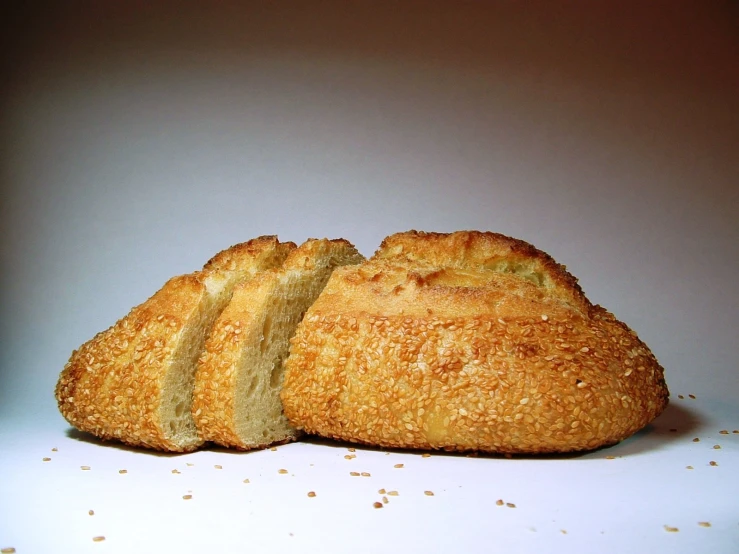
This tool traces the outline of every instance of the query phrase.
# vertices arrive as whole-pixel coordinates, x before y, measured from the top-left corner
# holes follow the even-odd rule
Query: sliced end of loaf
[[[360,262],[363,258],[347,240],[308,240],[292,252],[281,269],[265,273],[235,289],[231,301],[215,324],[198,369],[195,388],[193,414],[202,439],[241,449],[250,449],[293,440],[298,435],[283,416],[280,395],[285,360],[289,352],[289,341],[305,312],[321,292],[335,267]]]

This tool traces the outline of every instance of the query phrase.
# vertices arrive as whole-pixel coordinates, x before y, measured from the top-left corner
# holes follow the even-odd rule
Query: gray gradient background
[[[218,250],[264,233],[299,242],[311,236],[346,237],[369,256],[386,234],[411,228],[439,231],[463,229],[494,230],[529,241],[569,267],[592,300],[607,307],[638,332],[664,364],[673,394],[693,392],[718,403],[735,404],[739,390],[738,301],[739,245],[739,11],[735,2],[614,3],[611,7],[590,3],[397,3],[294,2],[227,4],[214,8],[205,3],[114,6],[61,2],[4,13],[0,143],[2,251],[0,381],[0,418],[61,423],[52,395],[55,379],[72,350],[144,300],[173,275],[193,271]]]

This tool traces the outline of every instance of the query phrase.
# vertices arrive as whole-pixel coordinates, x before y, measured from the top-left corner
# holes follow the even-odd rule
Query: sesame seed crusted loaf
[[[442,234],[411,231],[387,237],[370,261],[335,270],[322,294],[307,312],[292,341],[281,396],[286,417],[298,429],[336,439],[389,447],[516,453],[543,453],[587,450],[619,442],[639,430],[661,413],[669,399],[662,368],[645,344],[611,313],[587,300],[574,277],[549,256],[525,242],[498,234],[469,231]]]
[[[199,272],[170,279],[158,292],[108,329],[98,334],[74,352],[60,375],[55,393],[60,411],[72,426],[104,439],[117,439],[127,444],[167,451],[191,451],[204,442],[197,433],[191,411],[195,367],[210,328],[231,297],[235,285],[251,278],[260,272],[279,266],[296,246],[292,243],[280,243],[275,236],[264,236],[232,247],[216,255]]]
[[[242,450],[263,447],[274,443],[294,440],[298,434],[283,415],[279,394],[283,376],[283,364],[288,355],[289,340],[305,312],[318,296],[336,267],[360,262],[365,260],[347,240],[310,239],[292,252],[280,268],[264,272],[235,288],[231,301],[217,320],[208,338],[197,368],[192,411],[201,439]]]

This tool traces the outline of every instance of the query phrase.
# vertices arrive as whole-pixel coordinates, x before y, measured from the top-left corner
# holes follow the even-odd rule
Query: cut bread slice
[[[350,243],[344,240],[310,239],[292,252],[280,269],[265,272],[235,288],[231,301],[214,325],[197,368],[192,411],[201,440],[214,442],[223,446],[246,450],[294,440],[297,434],[284,417],[279,396],[283,377],[283,363],[289,353],[289,341],[305,312],[319,295],[335,267],[359,263],[364,259]]]
[[[116,439],[128,444],[168,451],[190,451],[202,444],[191,415],[192,391],[196,364],[213,323],[229,301],[235,286],[266,270],[280,266],[296,245],[292,243],[280,243],[274,236],[265,236],[232,247],[216,255],[199,272],[172,278],[156,293],[107,330],[100,333],[73,353],[61,374],[56,389],[56,398],[62,415],[76,428],[104,439]]]

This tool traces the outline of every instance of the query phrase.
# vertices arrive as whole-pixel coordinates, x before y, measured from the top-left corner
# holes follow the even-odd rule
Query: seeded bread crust
[[[647,425],[666,407],[669,395],[661,365],[637,335],[608,311],[587,301],[575,278],[549,256],[527,243],[498,234],[469,231],[444,234],[411,231],[389,236],[371,259],[361,265],[336,269],[319,299],[310,308],[293,338],[281,396],[286,417],[297,429],[335,439],[388,447],[512,453],[539,453],[589,450],[619,442]]]
[[[302,316],[323,288],[335,267],[358,263],[364,260],[352,244],[343,239],[310,239],[289,254],[282,267],[261,273],[253,279],[237,286],[230,302],[216,322],[207,340],[197,368],[192,411],[201,439],[239,450],[247,450],[295,440],[299,434],[287,421],[282,413],[279,392],[282,382],[283,361],[289,355],[287,336],[282,347],[268,347],[279,318],[283,320],[283,333],[293,333]]]
[[[194,366],[208,330],[230,295],[235,283],[252,277],[259,272],[280,265],[295,245],[291,243],[280,243],[275,236],[265,236],[232,247],[218,254],[206,263],[202,271],[170,279],[158,292],[108,329],[98,334],[74,352],[60,375],[55,392],[60,412],[72,426],[103,439],[116,439],[128,444],[167,451],[191,451],[203,443],[197,435],[190,413]],[[172,401],[174,397],[183,399],[181,405]]]

